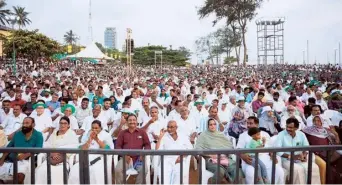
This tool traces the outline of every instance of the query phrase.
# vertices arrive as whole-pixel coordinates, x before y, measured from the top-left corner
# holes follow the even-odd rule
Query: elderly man
[[[201,119],[208,116],[208,111],[203,107],[204,103],[202,100],[197,100],[194,104],[195,108],[193,108],[190,112],[190,117],[191,117],[195,120],[196,126],[197,127],[199,128],[200,123]]]
[[[181,134],[178,134],[178,129],[177,122],[172,120],[168,122],[167,126],[167,130],[161,130],[159,135],[157,144],[156,145],[156,150],[188,150],[193,149],[193,148],[187,137]],[[164,161],[165,165],[164,166],[164,183],[167,184],[180,184],[180,156],[165,156]],[[188,179],[189,177],[185,176],[186,172],[184,171],[189,171],[189,166],[183,165],[183,179]]]
[[[147,122],[150,120],[150,99],[148,97],[144,97],[142,100],[142,107],[139,111],[138,118],[138,124],[142,124],[140,125],[142,126]]]
[[[290,105],[288,105],[285,112],[283,114],[281,118],[281,125],[280,123],[281,128],[285,129],[286,127],[286,120],[291,117],[292,117],[296,118],[299,122],[299,130],[303,129],[305,126],[306,128],[306,126],[303,121],[301,117],[295,114],[296,109],[295,108],[294,106]]]
[[[252,165],[252,157],[248,154],[241,154],[242,164],[242,170],[246,176],[245,178],[246,180],[246,184],[253,184],[254,182],[254,168]],[[252,139],[251,136],[248,135],[248,131],[246,131],[241,134],[240,133],[239,139],[237,144],[237,148],[242,148],[240,149],[246,148]],[[269,177],[271,177],[272,171],[272,160],[271,160],[269,155],[265,153],[261,153],[258,158],[265,164],[268,176]],[[284,172],[282,168],[281,163],[277,163],[276,165],[275,182],[277,184],[283,184],[285,183],[284,176]],[[247,118],[247,128],[258,128],[259,126],[259,119],[254,116],[252,116]],[[268,140],[269,142],[270,137],[268,133],[261,131],[260,133],[262,138],[265,138],[267,142]],[[259,174],[260,178],[261,174]]]
[[[175,120],[177,122],[178,128],[178,132],[179,134],[183,134],[184,136],[188,137],[191,142],[194,143],[194,141],[197,135],[197,125],[195,121],[192,117],[189,116],[189,111],[187,107],[188,106],[183,106],[180,111],[181,117]]]
[[[150,143],[151,141],[151,146],[154,146],[154,145],[158,140],[158,136],[161,130],[165,128],[166,128],[166,120],[163,119],[162,116],[159,115],[159,111],[158,107],[154,106],[153,105],[150,109],[150,117],[149,115],[150,120],[145,123],[142,124],[145,125],[141,128],[146,131],[149,137]],[[155,147],[151,147],[153,148]]]
[[[286,129],[279,133],[275,142],[275,147],[298,147],[309,146],[309,143],[304,133],[298,130],[299,126],[299,121],[295,118],[289,118],[286,122]],[[293,184],[307,184],[306,178],[308,177],[304,174],[308,174],[308,159],[307,152],[303,151],[298,151],[294,153],[294,159]],[[282,157],[282,165],[285,170],[290,170],[290,161],[291,157],[290,152],[278,152],[278,156]],[[312,162],[312,184],[321,184],[320,178],[319,169],[314,160]]]
[[[316,94],[316,104],[320,105],[323,111],[324,111],[328,110],[328,106],[325,100],[322,98],[323,96],[321,91],[317,91]]]
[[[150,142],[148,138],[147,134],[144,130],[140,129],[138,129],[137,124],[137,118],[134,114],[130,114],[127,119],[128,129],[123,130],[119,133],[118,138],[115,145],[115,149],[141,149],[150,150],[151,148]],[[126,165],[126,170],[130,166],[128,165],[132,163],[135,169],[138,173],[138,175],[136,179],[136,184],[142,184],[143,182],[143,178],[146,178],[146,174],[143,174],[142,160],[141,157],[135,155],[133,156],[121,156],[126,158],[125,159],[126,164],[124,164],[123,159],[120,159],[115,169],[115,179],[117,184],[123,184],[123,178],[127,178],[123,176],[123,165]]]
[[[228,102],[224,100],[221,103],[220,107],[219,105],[219,110],[218,112],[219,118],[222,122],[225,125],[231,121],[232,117],[231,115],[233,114],[231,112],[227,107]]]
[[[46,103],[47,106],[51,112],[51,113],[55,111],[53,110],[55,110],[60,107],[60,102],[58,100],[59,97],[57,93],[54,93],[52,96],[52,100],[47,102]]]
[[[46,114],[45,115],[46,105],[42,102],[37,102],[33,107],[37,113],[32,116],[32,117],[35,121],[35,129],[38,131],[42,132],[44,137],[44,141],[46,141],[46,140],[52,132],[50,132],[53,125],[51,117]]]
[[[35,121],[32,117],[28,117],[23,120],[23,125],[21,131],[15,133],[11,141],[6,147],[36,148],[42,148],[43,144],[43,138],[42,133],[34,129],[35,125]],[[18,178],[18,184],[23,184],[25,179],[25,175],[30,171],[30,163],[28,159],[31,157],[31,153],[20,153],[17,155],[14,153],[4,153],[0,160],[0,178],[8,179],[5,177],[11,176],[13,177],[13,165],[12,163],[15,157],[18,161],[18,176],[13,178]],[[13,183],[12,181],[8,184]]]

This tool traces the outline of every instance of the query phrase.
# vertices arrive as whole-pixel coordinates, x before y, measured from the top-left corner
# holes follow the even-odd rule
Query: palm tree
[[[64,40],[67,44],[72,45],[74,42],[75,44],[78,39],[76,34],[71,30],[67,32],[66,33],[64,36]]]
[[[7,5],[5,1],[3,0],[1,0],[0,3],[0,22],[2,25],[6,25],[8,22],[6,16],[10,15],[11,13],[9,9],[5,9],[6,4]]]
[[[21,27],[25,27],[25,26],[30,24],[31,22],[31,21],[28,17],[28,16],[30,13],[25,11],[25,8],[23,7],[16,6],[18,7],[13,6],[13,10],[14,10],[13,14],[17,17],[17,21],[16,19],[15,23],[18,24],[20,30]]]

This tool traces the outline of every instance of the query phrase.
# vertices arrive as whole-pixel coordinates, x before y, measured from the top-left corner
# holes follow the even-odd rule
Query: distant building
[[[113,49],[117,49],[117,33],[116,28],[112,28],[108,27],[108,29],[107,27],[104,33],[104,45],[106,48]]]

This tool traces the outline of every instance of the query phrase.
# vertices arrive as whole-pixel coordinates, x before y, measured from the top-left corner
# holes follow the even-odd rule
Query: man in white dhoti
[[[289,118],[286,122],[286,129],[279,133],[275,142],[276,147],[298,147],[309,146],[308,140],[303,132],[298,131],[299,125],[299,121],[295,118]],[[294,159],[293,184],[307,184],[308,162],[308,156],[306,151],[299,151],[294,153]],[[321,184],[320,177],[319,169],[313,158],[312,163],[312,179],[311,184]],[[290,170],[290,161],[291,157],[290,152],[280,152],[276,155],[282,156],[282,165],[285,170]]]
[[[242,164],[242,170],[245,174],[246,184],[254,184],[254,168],[252,165],[252,158],[250,155],[246,154],[241,154]],[[259,155],[259,159],[265,164],[268,176],[269,177],[273,176],[272,175],[272,160],[271,160],[269,155],[265,153],[260,153]],[[252,138],[248,135],[248,131],[244,131],[240,136],[237,144],[237,148],[246,148]],[[276,166],[275,179],[275,183],[278,184],[284,184],[284,172],[282,168],[281,163],[277,163]],[[259,119],[254,116],[252,116],[247,119],[247,128],[259,127]],[[260,132],[262,138],[266,138],[266,146],[270,138],[269,134],[263,131]],[[258,176],[261,178],[260,169],[258,172]],[[271,147],[273,146],[268,146]]]
[[[32,117],[28,117],[24,119],[23,124],[21,131],[15,133],[11,141],[6,147],[15,147],[38,148],[42,148],[43,144],[43,138],[42,133],[34,129],[35,125],[35,121]],[[0,179],[8,179],[8,177],[13,176],[13,161],[15,157],[18,161],[18,178],[18,183],[20,184],[24,183],[25,178],[26,174],[30,171],[30,163],[28,159],[31,157],[31,153],[19,153],[18,155],[14,153],[4,153],[0,160]]]
[[[176,121],[169,121],[167,126],[167,130],[161,130],[159,136],[158,141],[156,145],[156,150],[184,150],[193,149],[193,148],[188,138],[177,132],[177,125]],[[180,184],[180,156],[165,156],[164,159],[164,183],[167,184]],[[189,165],[184,164],[183,167],[183,177],[182,177],[184,180],[189,178],[188,173],[189,175]],[[187,161],[185,157],[183,161]],[[161,170],[159,170],[160,174]]]

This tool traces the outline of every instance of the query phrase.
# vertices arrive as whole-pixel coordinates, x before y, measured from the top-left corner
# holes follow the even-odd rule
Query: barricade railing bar
[[[63,157],[63,183],[67,185],[68,181],[67,159],[66,158],[67,154],[74,154],[78,155],[79,173],[80,184],[90,184],[90,176],[89,155],[96,154],[103,156],[104,184],[112,184],[112,182],[108,182],[108,176],[110,175],[115,178],[115,172],[108,173],[107,168],[108,161],[108,156],[141,156],[142,162],[142,173],[145,174],[150,169],[146,169],[146,156],[160,156],[160,174],[159,181],[164,185],[165,156],[180,156],[180,184],[184,183],[183,175],[184,159],[185,156],[193,156],[198,158],[198,183],[202,183],[202,171],[207,169],[202,169],[202,163],[201,156],[216,155],[219,159],[221,155],[236,155],[235,181],[235,185],[239,183],[240,172],[240,164],[241,154],[255,154],[255,166],[258,166],[259,153],[272,153],[272,169],[271,184],[275,184],[275,173],[276,165],[275,161],[277,152],[286,152],[290,153],[290,161],[289,184],[293,184],[294,170],[294,158],[295,152],[308,151],[308,165],[307,184],[311,184],[312,170],[312,163],[314,152],[323,151],[327,152],[327,161],[331,160],[330,154],[334,151],[338,150],[342,150],[342,145],[329,145],[325,146],[290,147],[277,148],[244,149],[228,149],[198,150],[114,150],[92,150],[70,149],[32,148],[0,148],[0,153],[12,153],[16,154],[23,153],[29,153],[33,156],[42,153],[47,155],[46,159],[47,163],[47,184],[53,183],[51,180],[51,165],[49,156],[53,153],[60,153]],[[30,157],[31,184],[35,184],[36,177],[35,174],[35,157]],[[16,157],[13,162],[13,183],[18,185],[18,161]],[[326,178],[330,177],[331,169],[331,164],[328,162],[326,164]],[[126,184],[126,165],[122,165],[123,183]],[[256,184],[258,180],[258,168],[254,168],[254,183]],[[219,173],[214,174],[216,180],[215,184],[219,184],[221,179]],[[218,160],[216,172],[220,172],[220,160]],[[126,158],[122,157],[123,164],[126,164]],[[143,178],[143,183],[146,183],[146,178]],[[114,164],[114,171],[117,164]],[[158,173],[155,168],[154,173]]]

